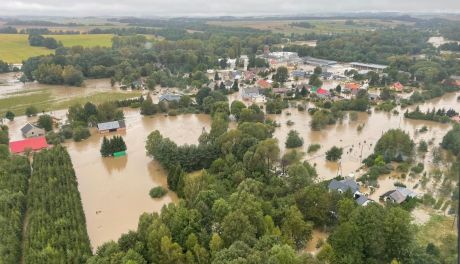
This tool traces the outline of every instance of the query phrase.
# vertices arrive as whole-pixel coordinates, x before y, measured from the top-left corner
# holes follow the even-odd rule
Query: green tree
[[[407,133],[399,129],[390,129],[382,135],[375,145],[374,153],[378,155],[382,155],[387,162],[392,161],[402,161],[412,156],[415,144]]]
[[[343,153],[343,149],[335,146],[334,146],[326,152],[326,160],[331,161],[336,161],[340,159]]]
[[[294,247],[298,250],[304,247],[306,242],[311,239],[311,236],[313,227],[310,223],[306,223],[303,219],[302,215],[298,208],[294,205],[289,208],[286,213],[281,226],[282,235],[284,242]]]
[[[15,117],[15,114],[11,111],[7,111],[5,114],[5,118],[6,118],[11,121],[13,121]]]
[[[298,132],[294,130],[290,130],[292,131],[289,131],[287,139],[285,143],[286,148],[297,148],[302,146],[303,144],[303,139],[300,137]]]
[[[282,84],[284,84],[287,80],[289,76],[288,74],[288,70],[287,68],[282,66],[277,68],[276,72],[273,77],[274,81],[278,82]]]
[[[110,156],[113,152],[111,152],[110,147],[110,143],[108,139],[104,136],[103,139],[101,146],[100,152],[102,157],[106,157]]]
[[[39,116],[37,123],[39,127],[43,128],[47,132],[52,130],[53,128],[53,120],[51,116],[46,114],[44,115]]]
[[[38,112],[38,109],[37,108],[33,106],[30,106],[26,108],[25,113],[25,114],[27,117],[36,116]]]
[[[83,84],[84,78],[84,77],[81,71],[76,69],[76,68],[71,65],[67,65],[66,67],[65,65],[62,71],[62,75],[63,83],[67,85],[74,86],[80,86]]]

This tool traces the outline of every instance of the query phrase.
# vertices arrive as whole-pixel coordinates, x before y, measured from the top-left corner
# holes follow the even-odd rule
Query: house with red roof
[[[329,97],[330,94],[329,91],[326,90],[322,88],[318,88],[316,91],[316,95],[317,93],[318,97],[323,98]]]
[[[397,92],[402,92],[404,88],[404,84],[403,86],[400,82],[397,82],[395,83],[391,86],[392,90],[396,91]]]
[[[344,85],[343,91],[345,92],[349,92],[353,94],[354,95],[356,95],[359,90],[361,87],[362,86],[358,83],[354,82],[349,82]]]
[[[270,83],[266,80],[260,79],[262,80],[259,80],[256,82],[257,86],[261,88],[262,89],[267,89],[271,88],[271,83]]]
[[[35,137],[26,139],[23,140],[13,141],[9,143],[10,151],[12,153],[16,154],[23,153],[27,150],[37,151],[46,148],[48,148],[49,145],[48,145],[45,137]]]

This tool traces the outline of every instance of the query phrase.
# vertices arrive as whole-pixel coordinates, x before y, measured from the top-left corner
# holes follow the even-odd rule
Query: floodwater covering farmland
[[[178,144],[196,144],[203,129],[210,131],[211,121],[210,115],[192,114],[176,116],[157,115],[153,117],[142,117],[137,109],[124,109],[127,127],[126,131],[119,133],[124,139],[128,148],[127,157],[113,158],[102,158],[99,152],[102,138],[94,129],[90,138],[82,142],[66,142],[76,173],[86,217],[89,235],[94,250],[104,242],[118,239],[121,234],[136,229],[139,216],[144,212],[158,212],[166,204],[177,201],[177,196],[172,191],[160,199],[151,199],[148,193],[151,188],[157,186],[166,186],[166,174],[159,164],[146,155],[145,142],[148,134],[155,130],[159,130],[163,136],[168,137]],[[376,142],[385,131],[392,128],[400,128],[409,133],[417,143],[422,139],[438,144],[451,125],[426,121],[410,120],[403,117],[404,110],[399,109],[399,114],[374,111],[370,114],[358,113],[357,119],[353,120],[346,115],[343,121],[319,131],[312,131],[310,127],[311,116],[305,111],[300,113],[295,106],[284,111],[279,115],[268,115],[281,126],[274,131],[274,137],[278,139],[282,154],[285,150],[284,144],[288,133],[291,129],[297,130],[306,143],[299,150],[306,152],[308,145],[314,143],[320,144],[322,148],[315,153],[305,155],[305,159],[315,165],[321,180],[330,179],[338,175],[360,174],[359,169],[362,160],[372,152]],[[458,94],[452,93],[420,105],[421,110],[436,108],[452,108],[460,112],[460,106],[457,101]],[[10,136],[13,141],[22,137],[19,130],[26,122],[33,122],[37,117],[28,118],[21,115],[11,122],[7,122],[10,128]],[[334,145],[345,149],[340,163],[325,161],[324,153]],[[382,192],[393,187],[394,180],[385,175],[379,182],[382,187],[371,198],[377,197]],[[59,118],[65,118],[66,109],[50,113]],[[423,133],[416,132],[423,126],[427,126],[429,132]],[[231,95],[229,100],[240,99],[238,95]],[[426,154],[425,163],[430,164],[430,156]],[[286,124],[288,120],[295,122],[291,127]],[[416,181],[410,182],[408,187],[413,187]],[[12,85],[7,84],[0,89],[8,88]],[[358,130],[359,125],[362,129]]]

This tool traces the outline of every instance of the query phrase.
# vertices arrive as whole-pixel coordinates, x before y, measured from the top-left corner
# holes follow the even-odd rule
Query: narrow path
[[[26,234],[29,221],[28,202],[27,204],[28,199],[27,198],[26,200],[26,205],[25,212],[22,225],[22,229],[21,248],[21,253],[20,264],[24,264],[25,263],[24,254],[25,250],[25,246]],[[29,157],[30,164],[31,174],[28,181],[27,197],[28,198],[29,193],[30,189],[30,184],[31,178],[33,174],[33,170],[32,163],[33,162],[32,157]]]

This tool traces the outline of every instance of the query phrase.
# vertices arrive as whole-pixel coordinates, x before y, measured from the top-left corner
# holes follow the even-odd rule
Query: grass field
[[[433,214],[430,219],[427,223],[420,227],[419,231],[417,233],[417,239],[423,246],[431,242],[438,246],[442,243],[441,242],[446,235],[456,235],[456,228],[454,224],[454,218],[441,215],[437,215]]]
[[[83,104],[90,101],[96,104],[99,104],[103,102],[110,101],[121,100],[140,96],[141,92],[137,91],[131,92],[99,92],[89,95],[83,94],[79,96],[74,96],[68,99],[53,96],[50,90],[44,89],[40,89],[27,94],[18,93],[18,95],[0,99],[0,115],[3,116],[5,112],[9,110],[14,112],[17,116],[24,115],[26,107],[34,106],[41,112],[54,110],[65,109],[74,104],[77,103]]]
[[[209,21],[208,24],[230,27],[244,27],[262,30],[268,30],[277,33],[281,33],[287,35],[294,33],[298,34],[311,33],[327,34],[328,33],[345,33],[355,31],[366,31],[375,29],[377,27],[385,27],[394,26],[398,24],[406,24],[406,22],[394,21],[386,21],[366,19],[358,20],[354,20],[354,24],[350,25],[345,24],[346,20],[337,19],[337,20],[304,20],[314,26],[313,28],[306,28],[294,26],[290,24],[303,21],[297,20],[250,20],[246,21],[242,20],[232,21]]]
[[[20,63],[24,60],[30,57],[49,54],[53,53],[55,51],[42,47],[33,47],[28,44],[28,35],[22,34],[0,34],[0,59],[9,63]],[[80,45],[85,47],[102,46],[110,47],[112,35],[110,34],[99,34],[95,35],[48,35],[62,42],[64,46],[70,47],[71,46]]]

